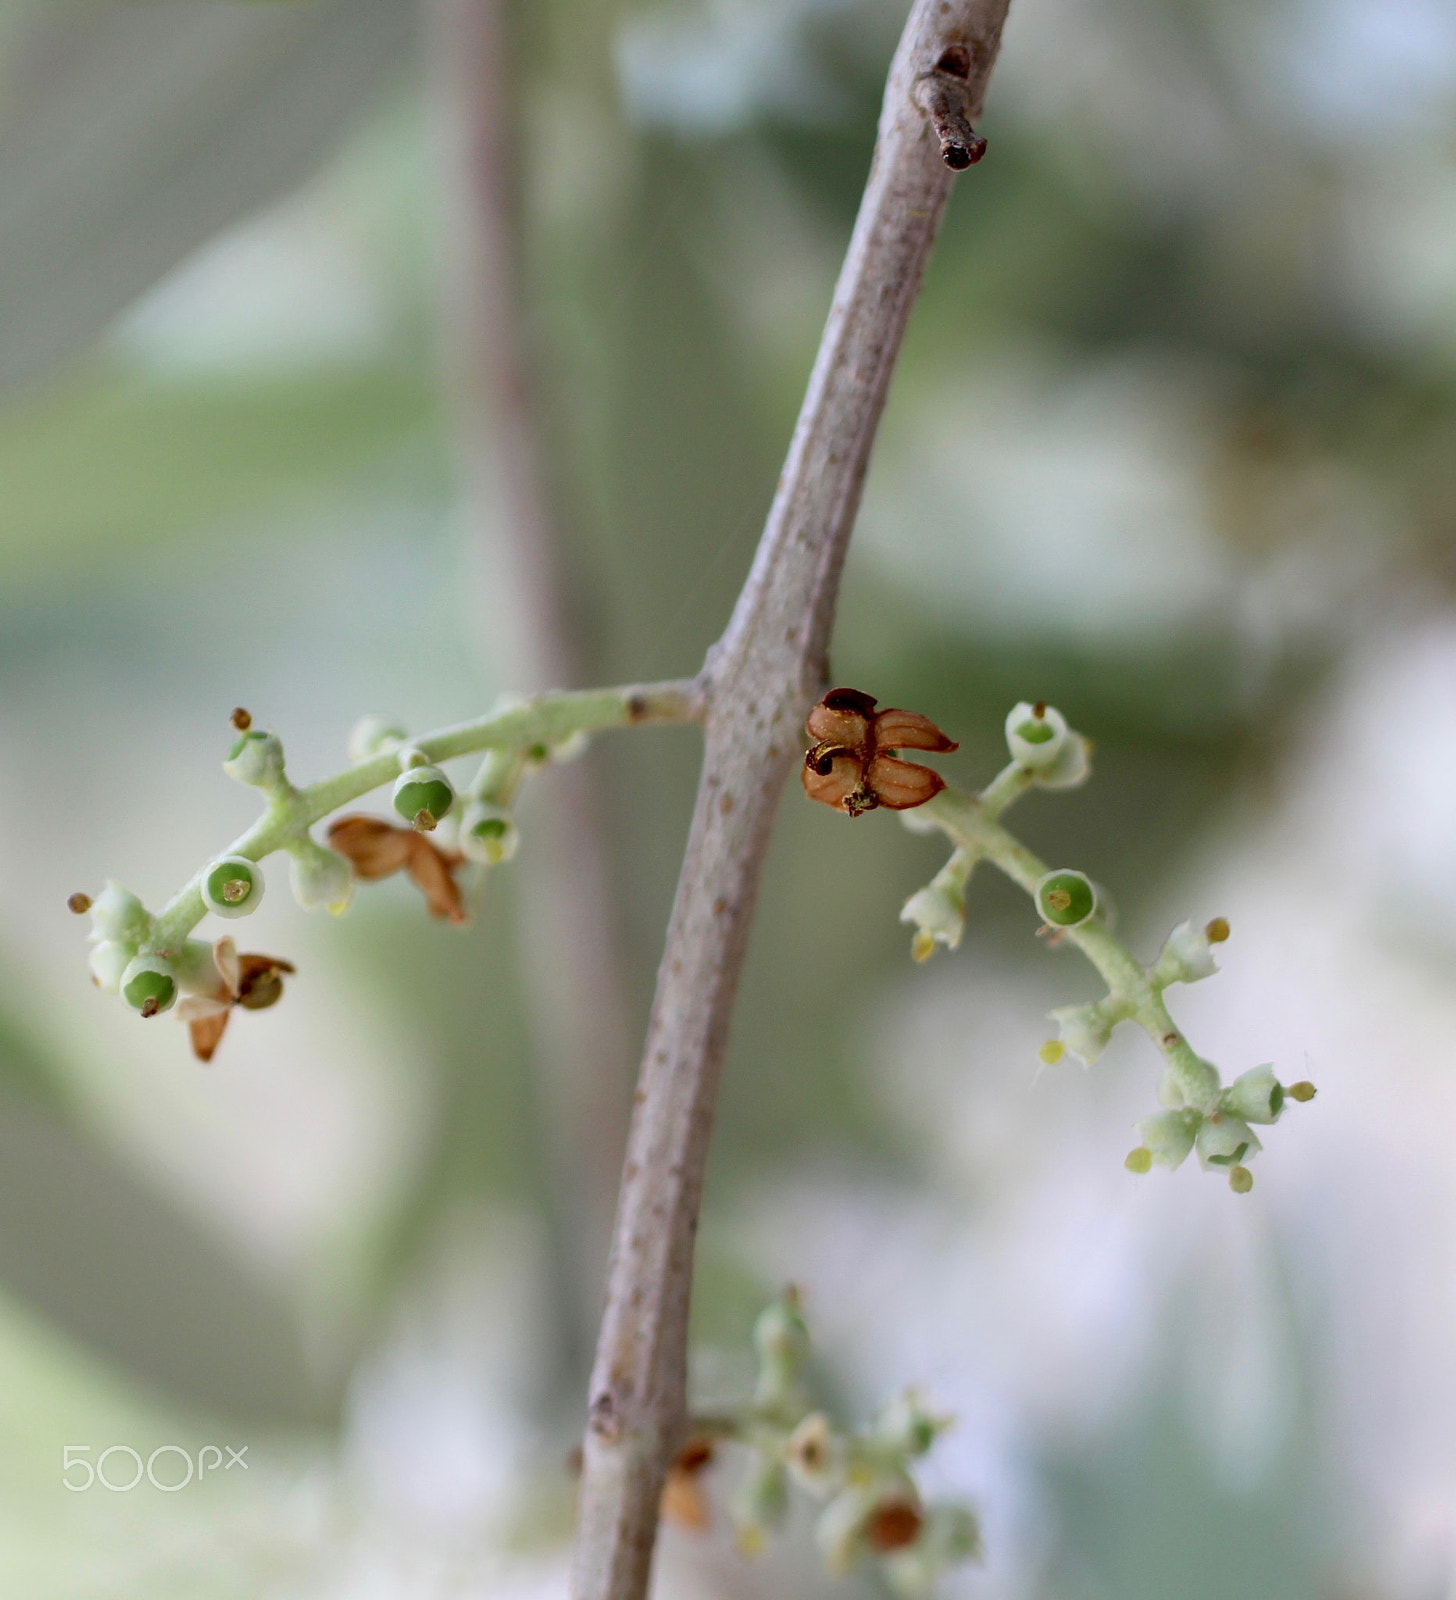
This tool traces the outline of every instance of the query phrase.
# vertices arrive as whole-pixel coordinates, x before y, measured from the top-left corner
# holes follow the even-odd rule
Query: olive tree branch
[[[953,179],[919,103],[919,84],[936,73],[960,80],[959,114],[976,116],[995,57],[1009,0],[915,0],[890,70],[871,171],[788,457],[755,559],[726,632],[709,654],[701,680],[706,700],[704,766],[654,1001],[620,1195],[605,1310],[592,1380],[572,1584],[575,1600],[639,1600],[646,1593],[665,1471],[686,1427],[685,1370],[693,1249],[719,1073],[773,815],[791,762],[800,754],[803,717],[826,682],[827,652],[842,566],[889,380]]]

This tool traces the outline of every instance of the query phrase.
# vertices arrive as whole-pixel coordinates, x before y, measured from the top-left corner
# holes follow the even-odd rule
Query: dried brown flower
[[[922,1530],[924,1519],[919,1507],[909,1498],[897,1496],[882,1501],[875,1507],[866,1526],[866,1534],[871,1547],[877,1552],[883,1554],[902,1548],[914,1542]]]
[[[699,1476],[715,1457],[712,1440],[696,1437],[689,1440],[672,1463],[665,1482],[661,1500],[661,1514],[664,1519],[693,1532],[706,1531],[710,1521],[709,1504]]]
[[[194,1056],[205,1063],[210,1061],[220,1043],[233,1009],[239,1006],[249,1010],[266,1009],[279,1001],[283,992],[283,975],[295,973],[295,967],[286,960],[255,953],[237,954],[233,941],[225,937],[214,944],[213,953],[218,976],[213,993],[187,996],[176,1007],[178,1017],[187,1022]]]
[[[805,792],[811,798],[854,816],[878,807],[902,811],[925,803],[946,787],[943,779],[932,769],[898,759],[898,751],[909,749],[946,753],[959,747],[924,715],[897,708],[876,711],[876,699],[851,688],[835,688],[810,711],[805,730],[815,742],[806,755],[802,775]]]
[[[334,821],[328,832],[328,844],[349,860],[355,877],[362,881],[376,881],[404,869],[423,894],[431,913],[458,926],[467,922],[467,911],[452,872],[465,860],[458,852],[443,850],[415,829],[398,827],[382,819],[354,813]]]

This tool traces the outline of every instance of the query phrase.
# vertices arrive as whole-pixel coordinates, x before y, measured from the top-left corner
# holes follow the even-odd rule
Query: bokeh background
[[[691,673],[727,616],[770,497],[864,177],[883,74],[905,7],[890,0],[549,0],[513,8],[493,89],[518,229],[494,324],[532,376],[530,415],[472,393],[464,73],[457,12],[386,0],[9,3],[0,22],[0,1591],[27,1600],[418,1600],[563,1594],[572,1487],[562,1461],[579,1426],[619,1140],[695,777],[691,729],[617,734],[527,796],[523,847],[465,935],[427,921],[407,884],[372,887],[341,922],[303,914],[278,882],[246,941],[299,965],[282,1006],[237,1020],[210,1070],[170,1019],[146,1026],[91,986],[66,894],[116,876],[154,905],[251,819],[253,800],[219,771],[236,703],[281,734],[300,780],[335,769],[356,716],[386,711],[420,730],[473,714],[559,668],[585,683]],[[1048,697],[1097,742],[1090,788],[1027,799],[1015,822],[1036,849],[1114,886],[1129,939],[1149,957],[1174,921],[1230,918],[1223,974],[1173,998],[1192,1040],[1231,1074],[1266,1060],[1321,1091],[1270,1132],[1248,1198],[1194,1168],[1135,1179],[1121,1165],[1157,1080],[1147,1042],[1122,1036],[1093,1071],[1037,1066],[1047,1010],[1097,992],[1075,952],[1047,950],[1020,895],[978,875],[963,948],[915,968],[896,912],[941,856],[886,815],[854,824],[788,796],[775,841],[723,1093],[697,1272],[694,1380],[706,1394],[742,1388],[753,1315],[784,1281],[804,1286],[824,1389],[853,1417],[912,1382],[958,1418],[927,1478],[980,1506],[989,1556],[945,1587],[975,1600],[1433,1600],[1456,1593],[1456,603],[1456,11],[1436,0],[1015,0],[984,124],[990,155],[958,184],[893,391],[845,584],[835,677],[930,714],[963,742],[947,771],[983,782],[1011,701]],[[871,1595],[872,1577],[831,1585],[798,1524],[765,1563],[741,1562],[721,1521],[706,1537],[665,1534],[662,1597]],[[63,1489],[63,1448],[248,1446],[247,1464],[176,1493]],[[532,572],[510,488],[537,439],[555,569]]]

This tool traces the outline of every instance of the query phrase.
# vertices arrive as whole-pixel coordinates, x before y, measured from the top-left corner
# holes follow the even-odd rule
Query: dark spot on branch
[[[962,79],[969,79],[971,63],[969,51],[963,46],[957,45],[947,48],[936,62],[935,70]]]
[[[628,717],[631,722],[639,722],[647,716],[649,708],[646,697],[638,693],[634,693],[627,698],[627,709]]]

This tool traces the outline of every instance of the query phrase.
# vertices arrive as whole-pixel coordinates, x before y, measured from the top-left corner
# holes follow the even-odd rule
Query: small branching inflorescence
[[[979,1523],[969,1507],[954,1501],[927,1503],[915,1480],[915,1466],[951,1421],[933,1414],[913,1390],[887,1403],[868,1430],[842,1427],[813,1402],[806,1380],[811,1342],[797,1292],[792,1287],[760,1314],[753,1331],[759,1371],[753,1397],[739,1408],[695,1419],[668,1475],[663,1500],[664,1516],[694,1531],[706,1528],[711,1518],[699,1476],[720,1452],[742,1457],[738,1480],[727,1507],[742,1551],[758,1555],[787,1518],[795,1490],[821,1507],[815,1525],[816,1538],[830,1572],[843,1576],[864,1560],[877,1561],[894,1591],[910,1598],[929,1594],[944,1570],[981,1554]]]
[[[302,907],[345,911],[358,881],[373,881],[403,870],[421,891],[432,914],[459,926],[468,922],[467,894],[456,877],[510,860],[519,841],[511,809],[524,778],[549,763],[570,760],[583,750],[591,733],[613,727],[696,719],[702,712],[695,683],[669,683],[556,694],[502,703],[486,717],[413,740],[397,725],[374,715],[360,720],[348,740],[352,768],[300,790],[288,779],[282,742],[239,707],[231,718],[236,737],[222,767],[231,777],[260,791],[265,807],[257,822],[203,868],[156,914],[114,881],[96,897],[73,893],[67,906],[92,920],[90,969],[97,986],[119,995],[145,1019],[171,1010],[189,1025],[195,1055],[210,1061],[234,1007],[259,1010],[275,1003],[293,966],[282,958],[238,953],[231,938],[210,942],[191,936],[208,912],[231,920],[252,914],[264,897],[263,859],[281,850],[290,856],[292,890]],[[388,784],[398,822],[355,813],[335,818],[321,844],[310,829],[339,809]],[[460,792],[440,764],[479,751],[485,755],[473,779]]]
[[[1012,760],[979,795],[957,791],[929,770],[894,760],[894,745],[941,751],[957,748],[926,718],[896,709],[875,713],[875,701],[851,689],[834,689],[811,711],[806,727],[813,744],[804,761],[805,793],[854,817],[880,804],[902,810],[907,827],[944,833],[955,847],[943,869],[902,908],[901,919],[915,927],[911,954],[924,962],[939,944],[954,950],[963,935],[967,883],[982,859],[997,867],[1030,895],[1053,942],[1070,941],[1092,962],[1108,986],[1102,999],[1052,1011],[1059,1035],[1041,1048],[1041,1060],[1050,1066],[1071,1054],[1090,1067],[1120,1022],[1133,1021],[1151,1037],[1166,1062],[1159,1097],[1165,1109],[1138,1122],[1139,1143],[1125,1158],[1129,1171],[1146,1174],[1155,1163],[1174,1169],[1195,1151],[1202,1166],[1224,1172],[1234,1192],[1247,1193],[1253,1182],[1247,1163],[1262,1148],[1253,1127],[1277,1122],[1288,1101],[1309,1101],[1316,1091],[1307,1080],[1283,1086],[1270,1065],[1256,1066],[1225,1087],[1216,1068],[1193,1050],[1168,1013],[1163,992],[1174,983],[1196,982],[1215,973],[1214,947],[1229,937],[1228,923],[1220,916],[1200,928],[1186,921],[1171,931],[1153,965],[1145,967],[1113,933],[1113,906],[1107,891],[1074,867],[1050,869],[1003,827],[1000,818],[1012,803],[1031,788],[1070,789],[1090,776],[1090,745],[1053,706],[1020,702],[1009,714],[1004,731]],[[892,787],[895,799],[876,796],[875,772],[879,763],[917,775],[915,799],[904,781]]]

